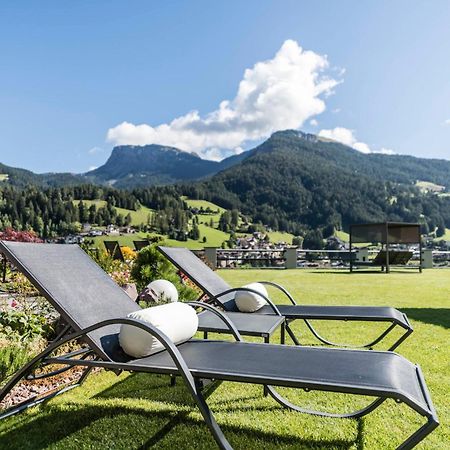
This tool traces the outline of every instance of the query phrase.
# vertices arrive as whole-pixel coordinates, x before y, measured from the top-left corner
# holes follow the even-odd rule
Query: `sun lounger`
[[[390,346],[389,350],[394,350],[412,333],[413,329],[408,320],[406,315],[392,307],[299,305],[285,288],[272,282],[260,281],[260,283],[275,287],[285,295],[291,304],[279,304],[275,305],[267,298],[268,304],[256,313],[241,313],[248,317],[247,321],[249,325],[259,314],[273,314],[280,315],[286,318],[284,326],[292,339],[298,346],[299,342],[288,323],[294,320],[303,320],[316,338],[326,345],[345,346],[345,344],[335,343],[321,336],[311,324],[310,320],[366,321],[391,323],[377,338],[361,347],[371,348],[382,340],[397,326],[406,331]],[[213,301],[227,312],[238,312],[234,299],[235,292],[250,289],[242,288],[233,288],[220,277],[217,272],[212,270],[189,250],[185,248],[176,248],[160,246],[157,248]],[[241,334],[246,334],[244,330],[240,330]]]
[[[371,412],[389,397],[402,402],[427,419],[426,423],[403,442],[398,448],[409,449],[425,438],[439,423],[420,368],[399,355],[391,352],[314,348],[267,344],[245,343],[236,329],[226,316],[211,306],[193,302],[194,307],[202,306],[221,318],[235,338],[236,342],[193,339],[176,346],[157,328],[125,316],[139,308],[107,274],[76,245],[20,243],[0,241],[0,251],[25,274],[41,293],[61,314],[68,326],[48,347],[14,375],[0,392],[0,402],[23,377],[31,380],[55,375],[75,365],[86,369],[75,383],[49,395],[37,398],[3,412],[0,417],[2,419],[50,398],[82,383],[91,369],[97,367],[118,371],[127,371],[174,375],[181,377],[220,449],[232,449],[207,404],[207,396],[219,382],[226,381],[266,385],[273,398],[285,407],[298,411],[338,418],[359,418]],[[358,411],[340,415],[302,409],[288,402],[275,390],[274,386],[317,390],[375,397],[368,406]],[[121,323],[136,326],[156,337],[165,348],[161,352],[139,359],[134,359],[125,354],[119,345],[118,336]],[[85,349],[53,357],[54,351],[75,339],[83,339],[87,345]],[[43,374],[34,374],[38,365],[57,365],[63,368]],[[205,380],[216,380],[210,385]]]

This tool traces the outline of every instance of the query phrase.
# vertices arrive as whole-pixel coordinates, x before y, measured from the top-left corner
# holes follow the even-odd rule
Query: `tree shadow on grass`
[[[428,324],[437,325],[449,329],[450,327],[450,309],[446,308],[401,308],[401,311],[406,314],[408,318],[423,322]]]
[[[212,437],[203,421],[192,419],[189,411],[173,412],[160,411],[150,412],[137,408],[67,403],[69,404],[47,406],[40,410],[37,415],[26,416],[20,421],[0,431],[0,449],[10,450],[21,449],[37,450],[60,444],[62,448],[84,447],[108,448],[113,438],[115,448],[139,449],[175,447],[180,450],[190,448],[196,443],[202,443],[204,449],[216,447]],[[330,439],[326,441],[300,438],[296,436],[283,436],[273,432],[243,428],[236,426],[222,426],[222,429],[232,445],[242,449],[245,440],[245,446],[273,448],[280,446],[290,447],[297,449],[332,448],[338,450],[346,450],[356,445],[358,449],[362,449],[362,426],[357,424],[354,435],[348,439]],[[110,441],[105,440],[107,434]],[[68,438],[68,442],[61,442]]]

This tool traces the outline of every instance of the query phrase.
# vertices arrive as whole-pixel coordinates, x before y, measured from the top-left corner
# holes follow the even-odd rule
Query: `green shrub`
[[[181,282],[176,270],[172,264],[157,250],[156,245],[151,245],[142,249],[138,254],[133,264],[131,271],[132,278],[136,283],[138,291],[142,291],[151,281],[158,279],[164,279],[173,283],[176,287],[179,293],[180,300],[187,301],[197,299],[199,295],[196,291]]]
[[[31,357],[30,352],[28,346],[23,346],[23,344],[19,342],[15,342],[7,341],[7,343],[4,347],[0,347],[0,384],[8,377],[10,376],[23,366]]]
[[[0,311],[0,332],[4,334],[9,335],[13,333],[19,335],[21,341],[25,341],[39,337],[48,337],[53,332],[53,328],[51,324],[49,324],[47,318],[42,314],[37,314],[27,310],[19,310],[9,309],[6,311]]]

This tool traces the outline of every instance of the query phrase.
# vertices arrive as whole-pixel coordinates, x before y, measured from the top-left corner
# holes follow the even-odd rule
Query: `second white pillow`
[[[237,291],[235,295],[235,302],[238,309],[242,312],[254,312],[260,309],[268,303],[262,296],[252,292],[244,291]],[[267,291],[264,285],[260,283],[251,283],[242,287],[246,288],[251,289],[266,297],[268,297]]]

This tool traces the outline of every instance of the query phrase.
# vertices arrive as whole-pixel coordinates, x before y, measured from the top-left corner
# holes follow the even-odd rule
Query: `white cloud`
[[[370,153],[372,152],[370,148],[366,143],[357,141],[353,130],[342,127],[337,127],[333,129],[324,129],[319,132],[318,136],[319,136],[336,141],[353,148],[363,153]]]
[[[96,166],[91,166],[88,168],[88,172],[96,169],[98,167]]]
[[[450,125],[450,119],[448,119],[444,121],[445,126],[446,125]]]
[[[394,150],[383,147],[379,150],[372,150],[367,143],[357,141],[354,130],[349,129],[342,127],[337,127],[333,129],[324,129],[319,132],[318,136],[336,141],[348,146],[365,154],[374,153],[378,153],[388,155],[395,155],[396,153]]]
[[[104,149],[100,147],[95,146],[88,150],[89,155],[90,154],[94,154],[103,153],[104,151]]]
[[[234,153],[245,143],[265,138],[275,131],[282,129],[299,128],[310,118],[323,112],[326,107],[323,98],[333,93],[333,88],[340,82],[324,74],[329,66],[326,56],[303,50],[295,40],[286,40],[272,59],[256,63],[251,69],[246,69],[234,99],[222,101],[217,109],[202,116],[196,109],[169,122],[154,126],[146,124],[137,125],[125,121],[115,127],[108,130],[107,140],[117,145],[124,144],[143,145],[153,143],[174,146],[191,152],[195,151],[205,156],[218,158],[226,151]]]
[[[315,119],[313,119],[309,121],[310,125],[316,127],[314,126],[318,126],[318,121]]]
[[[387,155],[394,155],[397,153],[394,150],[382,147],[379,151],[375,152],[378,153],[379,153]]]

